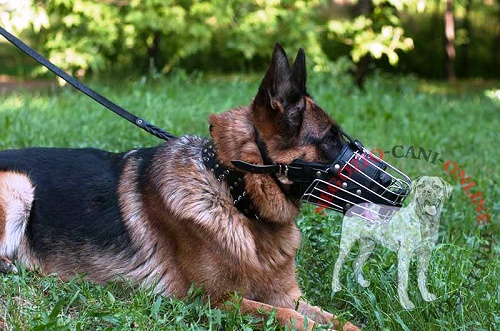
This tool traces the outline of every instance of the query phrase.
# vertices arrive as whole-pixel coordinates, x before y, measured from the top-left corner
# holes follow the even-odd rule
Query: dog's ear
[[[259,87],[259,90],[255,99],[254,104],[257,106],[266,108],[270,106],[275,109],[274,100],[277,98],[282,100],[287,93],[287,90],[291,88],[291,82],[290,78],[292,74],[290,69],[290,65],[284,49],[279,43],[274,46],[273,57],[262,82]]]
[[[419,176],[421,177],[417,177],[416,179],[412,180],[410,191],[412,193],[414,193],[416,188],[416,183],[423,177]]]
[[[440,179],[444,187],[445,193],[445,197],[448,198],[451,196],[451,193],[453,189],[453,186],[448,183],[441,178]]]
[[[274,49],[270,65],[262,81],[254,101],[254,106],[259,107],[277,109],[284,113],[284,109],[277,104],[279,103],[283,103],[287,98],[293,88],[292,83],[292,74],[286,53],[281,45],[277,43]]]
[[[298,57],[294,64],[293,73],[282,45],[276,44],[274,50],[271,63],[263,79],[253,103],[253,111],[257,126],[259,130],[263,130],[271,134],[279,133],[277,134],[293,135],[299,132],[303,111],[305,105],[301,103],[302,97],[299,85],[299,81],[305,91],[305,58],[303,51],[299,51]]]
[[[303,48],[300,48],[297,54],[293,67],[293,76],[295,83],[296,83],[300,93],[302,94],[306,94],[306,63],[305,52]]]

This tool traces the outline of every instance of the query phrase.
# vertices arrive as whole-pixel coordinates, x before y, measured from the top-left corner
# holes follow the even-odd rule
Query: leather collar
[[[245,189],[245,184],[244,173],[239,171],[230,169],[223,165],[218,158],[213,140],[209,140],[203,147],[202,152],[202,159],[205,165],[214,175],[217,180],[221,183],[225,182],[230,191],[234,206],[248,218],[260,220],[260,216],[252,200]]]

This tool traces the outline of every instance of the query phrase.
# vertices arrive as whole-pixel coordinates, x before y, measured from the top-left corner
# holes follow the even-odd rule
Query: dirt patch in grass
[[[14,91],[46,91],[50,90],[57,89],[59,86],[56,80],[40,79],[22,79],[11,76],[4,75],[0,75],[0,93],[5,94],[10,93]]]

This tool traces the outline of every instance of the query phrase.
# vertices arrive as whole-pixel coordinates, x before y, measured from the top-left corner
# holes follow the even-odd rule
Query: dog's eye
[[[329,135],[328,135],[322,139],[322,144],[327,147],[328,147],[333,144],[333,140],[331,136]]]

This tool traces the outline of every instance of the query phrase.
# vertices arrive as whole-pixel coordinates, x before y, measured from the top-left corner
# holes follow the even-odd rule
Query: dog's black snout
[[[438,196],[436,192],[431,189],[425,189],[427,190],[423,190],[421,194],[425,199],[432,201],[436,200]]]

